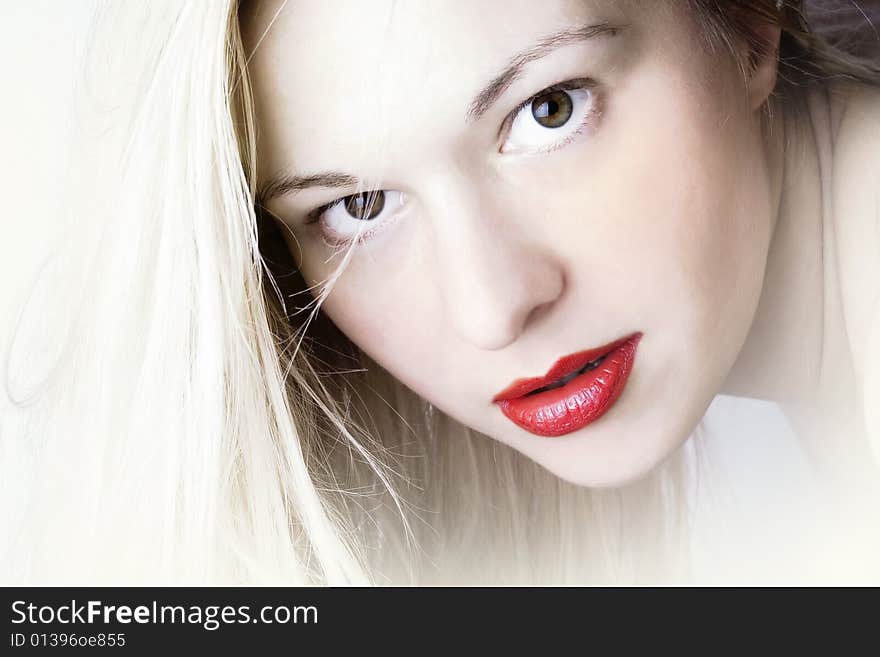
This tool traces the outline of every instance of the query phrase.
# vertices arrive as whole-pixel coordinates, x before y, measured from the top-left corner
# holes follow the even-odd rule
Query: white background
[[[60,196],[53,186],[66,175],[70,145],[72,88],[77,64],[76,50],[84,40],[93,4],[90,0],[0,0],[0,79],[2,91],[0,106],[0,189],[2,193],[0,247],[0,344],[4,354],[18,308],[30,288],[42,259],[65,218]]]

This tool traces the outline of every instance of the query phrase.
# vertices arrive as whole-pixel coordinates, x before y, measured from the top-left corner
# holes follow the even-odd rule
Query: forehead
[[[419,147],[418,141],[462,126],[470,101],[517,53],[552,34],[578,26],[601,23],[632,24],[635,17],[627,2],[608,0],[326,0],[265,0],[246,4],[241,18],[246,51],[255,51],[251,63],[260,127],[259,149],[264,169],[293,168],[306,171],[359,167],[358,160],[366,162],[375,159],[374,147],[391,153],[405,145]]]

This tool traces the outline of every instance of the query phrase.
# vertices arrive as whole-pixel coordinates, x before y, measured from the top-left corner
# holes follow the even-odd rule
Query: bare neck
[[[739,356],[722,388],[722,393],[781,402],[817,403],[848,379],[849,354],[838,285],[835,244],[830,217],[831,117],[821,95],[811,97],[809,115],[798,117],[775,113],[765,151],[772,178],[772,190],[778,206],[769,249],[763,288],[752,326]]]
[[[832,149],[837,117],[824,92],[811,95],[809,115],[798,119],[777,115],[767,148],[774,193],[779,202],[769,250],[764,284],[752,328],[720,393],[779,402],[780,408],[795,428],[817,473],[855,490],[873,474],[866,469],[871,457],[864,426],[864,415],[847,332],[841,294],[836,237],[831,212]]]

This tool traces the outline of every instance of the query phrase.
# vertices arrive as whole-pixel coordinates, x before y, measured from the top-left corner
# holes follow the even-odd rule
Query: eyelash
[[[547,154],[562,149],[576,139],[596,118],[600,110],[599,105],[601,98],[596,91],[596,82],[589,78],[577,78],[561,82],[542,89],[520,103],[508,113],[499,129],[498,139],[507,134],[514,119],[522,110],[542,95],[556,91],[566,91],[588,89],[594,94],[596,105],[588,111],[580,126],[560,142],[534,154]],[[323,214],[344,201],[348,196],[338,198],[328,203],[315,208],[307,213],[305,225],[310,225],[319,223]],[[357,242],[364,242],[383,229],[388,222],[384,222],[378,226],[365,231],[357,236]],[[329,240],[325,236],[324,241],[328,246],[335,247],[345,246],[346,242],[337,243]]]
[[[600,97],[596,89],[598,84],[590,78],[577,78],[561,82],[542,89],[515,107],[505,118],[499,130],[498,139],[507,135],[514,119],[518,116],[521,111],[542,95],[556,91],[570,91],[587,89],[594,95],[596,105],[588,111],[580,126],[564,140],[553,146],[537,152],[537,154],[547,154],[563,148],[573,141],[578,135],[582,134],[588,125],[595,120],[599,112],[599,105]]]
[[[333,207],[344,201],[346,197],[340,197],[340,198],[318,207],[308,212],[306,218],[305,224],[310,225],[318,222],[324,213]]]

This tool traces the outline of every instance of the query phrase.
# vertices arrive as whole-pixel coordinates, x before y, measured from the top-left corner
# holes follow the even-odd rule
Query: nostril
[[[547,302],[536,306],[528,313],[523,322],[521,330],[525,330],[527,328],[540,321],[550,310],[553,306],[555,302]]]
[[[473,230],[470,234],[440,233],[441,239],[436,240],[436,274],[437,286],[451,324],[460,337],[483,350],[500,350],[515,342],[526,327],[540,322],[565,290],[563,269],[551,256],[534,252],[535,246],[532,242],[514,240],[501,242],[484,227],[485,222],[462,222],[457,226]]]
[[[535,282],[536,285],[530,295],[536,303],[527,314],[519,328],[521,332],[541,322],[554,308],[558,304],[566,289],[566,277],[564,269],[554,263],[549,263],[549,268],[541,273],[547,277]]]

